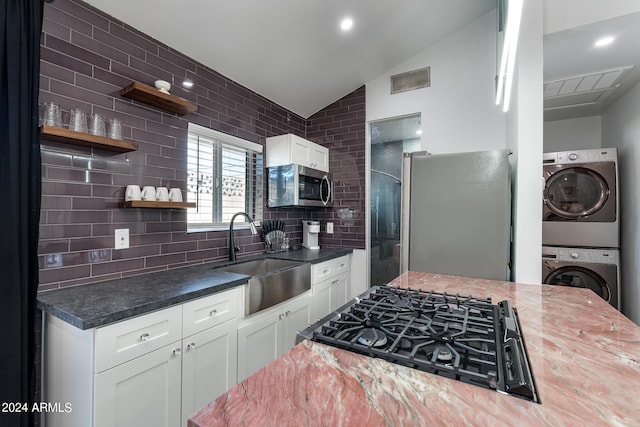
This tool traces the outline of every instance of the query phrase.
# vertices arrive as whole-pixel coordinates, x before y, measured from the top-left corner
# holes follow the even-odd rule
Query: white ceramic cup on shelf
[[[165,187],[157,187],[155,196],[157,201],[169,201],[169,190]]]
[[[171,188],[169,191],[169,201],[174,202],[183,202],[182,193],[180,189],[181,188]]]
[[[141,191],[140,186],[136,185],[127,185],[125,193],[125,201],[134,201],[141,200]]]
[[[142,200],[149,201],[155,201],[156,199],[156,191],[155,187],[151,186],[144,186],[142,190],[141,195]]]

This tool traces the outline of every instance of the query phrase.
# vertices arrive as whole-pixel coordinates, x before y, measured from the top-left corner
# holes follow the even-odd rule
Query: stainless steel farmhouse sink
[[[270,307],[305,292],[311,288],[310,264],[292,261],[267,258],[242,262],[218,268],[221,270],[251,276],[248,282],[245,301],[245,314],[252,314]]]

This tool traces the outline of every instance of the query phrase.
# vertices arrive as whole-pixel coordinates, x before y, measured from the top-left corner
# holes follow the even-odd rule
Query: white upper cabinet
[[[329,173],[329,152],[328,148],[322,146],[292,134],[286,134],[267,138],[266,143],[266,167],[296,164],[308,167]]]

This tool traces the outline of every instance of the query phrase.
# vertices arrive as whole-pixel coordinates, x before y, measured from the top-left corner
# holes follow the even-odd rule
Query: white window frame
[[[189,150],[190,142],[194,136],[199,136],[225,145],[232,149],[251,151],[259,154],[263,154],[263,146],[259,144],[193,123],[188,123],[187,156],[187,201],[195,203],[194,194],[202,201],[202,196],[199,188],[195,193],[190,191],[194,183],[190,174],[192,167],[189,162]],[[258,218],[254,218],[257,225],[261,222],[264,210],[263,184],[264,174],[263,165],[264,159],[262,156],[262,161],[255,165],[248,165],[253,171],[253,183],[255,180],[255,187],[251,187],[251,192],[257,194],[256,199],[250,204],[261,205],[252,207],[254,212],[248,212],[253,218],[255,211],[259,212]],[[193,222],[193,214],[198,212],[198,206],[195,208],[187,208],[187,232],[220,231],[229,230],[229,222],[214,222],[213,211],[210,223]],[[213,189],[211,195],[211,205],[221,204],[222,192],[221,182],[212,182]],[[243,215],[234,222],[234,229],[250,228]],[[214,163],[221,162],[223,158],[214,156]],[[200,185],[200,179],[196,185]],[[245,207],[247,202],[245,197]]]

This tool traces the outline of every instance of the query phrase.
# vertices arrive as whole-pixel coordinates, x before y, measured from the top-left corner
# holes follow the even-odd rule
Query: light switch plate
[[[129,248],[129,229],[116,229],[115,232],[115,246],[114,246],[116,250],[125,249]]]
[[[326,231],[328,234],[332,234],[334,233],[334,229],[333,225],[335,225],[331,222],[327,222],[326,227]]]

